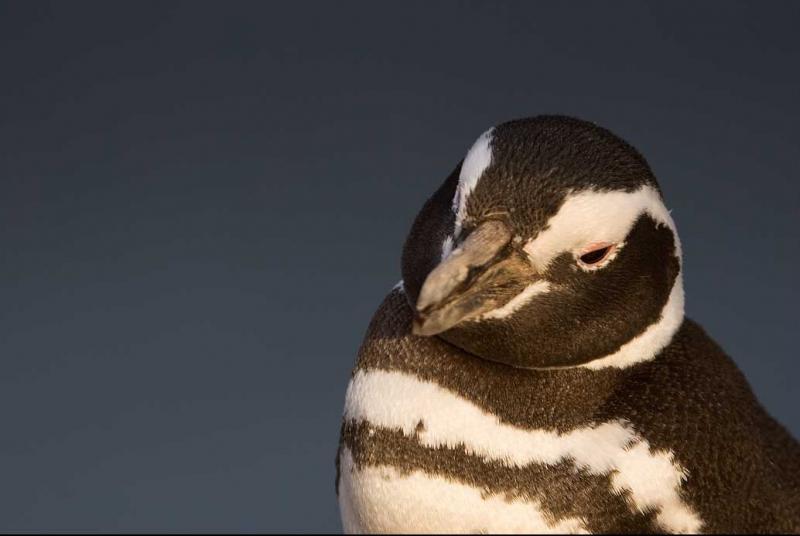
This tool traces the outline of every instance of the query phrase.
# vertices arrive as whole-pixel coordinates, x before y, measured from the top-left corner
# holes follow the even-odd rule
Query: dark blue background
[[[688,310],[737,360],[768,410],[798,435],[797,348],[800,69],[799,3],[429,3],[51,3],[17,1],[0,7],[0,530],[218,531],[339,530],[333,466],[344,390],[353,358],[373,309],[399,278],[400,247],[414,214],[483,129],[502,120],[541,113],[566,113],[597,121],[642,149],[660,179],[684,242]]]

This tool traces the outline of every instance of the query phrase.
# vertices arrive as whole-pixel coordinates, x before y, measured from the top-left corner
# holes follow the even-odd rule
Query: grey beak
[[[491,299],[487,301],[486,296],[473,287],[475,282],[495,263],[500,259],[500,255],[511,240],[512,234],[507,225],[498,220],[490,220],[483,223],[470,233],[464,241],[430,273],[423,284],[416,303],[416,314],[412,329],[414,334],[428,336],[440,333],[463,321],[477,316],[495,305]]]

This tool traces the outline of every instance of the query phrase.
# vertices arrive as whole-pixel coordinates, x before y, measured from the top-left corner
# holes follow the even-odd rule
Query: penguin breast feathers
[[[800,531],[800,448],[794,439],[762,409],[734,364],[697,324],[685,318],[681,247],[676,228],[649,165],[635,149],[602,127],[557,115],[506,122],[483,133],[419,212],[403,248],[402,279],[379,307],[363,341],[347,391],[337,466],[337,491],[345,532],[489,532],[526,533]],[[747,491],[743,493],[738,473],[743,465],[748,471]],[[730,450],[730,437],[737,437],[737,451]]]

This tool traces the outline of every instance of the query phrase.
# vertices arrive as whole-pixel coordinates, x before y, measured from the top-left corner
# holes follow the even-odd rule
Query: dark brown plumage
[[[529,251],[519,246],[540,237],[574,192],[632,192],[658,186],[646,162],[632,147],[604,129],[580,120],[550,116],[510,122],[495,128],[491,160],[469,198],[462,230],[456,228],[454,202],[462,168],[460,163],[418,214],[403,250],[404,288],[392,290],[371,321],[354,370],[354,378],[377,371],[393,371],[422,387],[406,396],[430,396],[426,386],[442,388],[457,409],[451,414],[464,420],[473,406],[490,420],[464,421],[464,439],[454,442],[460,422],[431,431],[423,414],[413,428],[403,427],[401,408],[424,408],[425,400],[398,399],[368,419],[369,408],[359,408],[364,393],[349,393],[337,464],[337,491],[341,456],[346,452],[352,474],[369,468],[392,469],[366,496],[345,498],[346,526],[418,528],[440,525],[414,523],[413,514],[436,515],[412,501],[390,520],[380,519],[392,499],[390,482],[419,474],[479,491],[484,499],[496,497],[541,509],[545,528],[578,526],[591,532],[661,532],[689,527],[704,532],[800,532],[800,444],[758,403],[741,371],[696,322],[683,318],[682,293],[678,306],[671,301],[681,280],[678,238],[672,227],[645,210],[632,220],[615,258],[594,272],[576,268],[576,252],[566,249],[535,270],[526,264]],[[484,430],[543,431],[564,439],[577,430],[590,430],[604,423],[625,423],[644,447],[641,456],[668,464],[615,466],[606,471],[590,470],[590,464],[572,454],[521,464],[491,452],[492,438]],[[468,256],[442,254],[443,241],[452,239],[455,247],[474,247],[466,239],[489,220],[509,233],[498,233],[492,260],[472,267],[458,284],[448,284],[433,306],[420,307],[420,294],[436,267]],[[472,315],[434,336],[420,337],[411,332],[432,307],[448,307],[466,295],[464,310],[480,310],[484,301],[496,307],[506,304],[534,279],[550,285],[507,315],[491,317]],[[580,368],[616,352],[664,320],[668,307],[680,307],[678,319],[662,346],[650,344],[652,355],[607,367]],[[632,475],[640,466],[678,471],[674,497],[619,483],[616,476],[647,479],[649,475]],[[369,493],[388,494],[371,503]]]
[[[406,372],[450,389],[505,421],[521,428],[565,430],[618,418],[628,419],[655,449],[671,450],[689,474],[683,486],[686,501],[696,509],[704,522],[703,533],[800,533],[800,447],[790,434],[764,411],[735,365],[695,322],[687,319],[672,343],[657,359],[629,369],[593,371],[580,369],[522,370],[478,358],[436,338],[417,337],[410,333],[412,313],[403,294],[397,290],[387,297],[370,324],[354,370],[394,370]],[[580,512],[592,532],[662,532],[651,516],[632,512],[611,495],[606,481],[577,472],[573,466],[533,467],[512,478],[501,465],[482,467],[460,449],[430,453],[419,448],[414,439],[395,434],[370,436],[351,424],[344,423],[341,444],[356,453],[356,463],[398,465],[409,471],[417,469],[438,472],[456,480],[465,479],[481,487],[497,487],[506,493],[544,499],[543,505],[555,518]]]

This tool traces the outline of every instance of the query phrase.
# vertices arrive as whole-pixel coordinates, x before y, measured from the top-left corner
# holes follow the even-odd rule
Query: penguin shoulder
[[[393,370],[407,368],[409,361],[420,360],[424,362],[427,356],[442,351],[443,343],[437,339],[412,336],[411,330],[413,313],[408,303],[401,280],[386,296],[372,317],[357,356],[354,373],[360,370],[373,369]]]
[[[606,409],[618,418],[624,416],[655,450],[668,451],[686,472],[684,491],[690,503],[696,507],[709,530],[724,532],[748,527],[752,530],[768,528],[776,532],[796,531],[800,525],[800,445],[783,426],[773,419],[758,401],[745,377],[733,361],[699,324],[687,318],[672,341],[656,359],[632,367]],[[749,504],[748,508],[731,508],[736,504]]]

